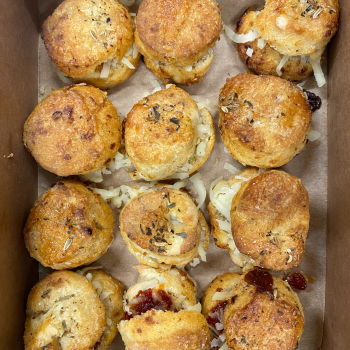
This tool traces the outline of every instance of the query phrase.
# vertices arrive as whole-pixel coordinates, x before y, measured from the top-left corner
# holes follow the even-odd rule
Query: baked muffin
[[[27,220],[24,230],[24,237],[26,246],[31,256],[43,265],[57,270],[70,269],[93,262],[105,253],[113,241],[113,230],[114,220],[112,211],[99,194],[89,187],[76,181],[67,180],[56,183],[43,193],[35,203]]]
[[[208,208],[215,244],[221,248],[229,250],[231,258],[235,264],[241,267],[255,265],[278,271],[288,270],[296,266],[300,265],[303,257],[309,224],[309,200],[307,191],[299,179],[282,171],[276,170],[267,171],[259,174],[258,169],[248,169],[232,177],[228,182],[224,180],[217,183],[212,190],[212,196]],[[226,192],[231,194],[227,196],[222,194]]]
[[[268,168],[279,167],[286,164],[304,148],[310,130],[312,115],[311,108],[302,90],[292,83],[280,78],[271,76],[258,76],[250,74],[238,74],[237,76],[227,79],[226,83],[220,92],[219,101],[219,130],[226,147],[233,157],[244,165],[249,165],[261,168]]]
[[[218,4],[213,0],[145,0],[140,4],[136,19],[135,41],[138,49],[145,58],[145,64],[155,75],[166,83],[175,83],[189,85],[200,82],[211,65],[214,54],[212,49],[219,37],[222,29],[221,10]]]
[[[166,265],[174,265],[183,266],[189,263],[195,258],[205,253],[209,244],[209,228],[203,215],[197,207],[190,196],[184,192],[166,187],[161,188],[156,188],[151,192],[142,193],[135,197],[124,207],[119,216],[120,230],[123,239],[128,249],[137,259],[141,263],[154,267]]]
[[[118,333],[117,324],[124,318],[125,314],[123,308],[123,301],[124,287],[122,283],[105,272],[99,269],[91,269],[86,268],[84,272],[78,270],[77,272],[82,274],[92,283],[96,290],[106,309],[107,325],[100,339],[93,348],[93,350],[107,350],[110,346]]]
[[[304,327],[304,316],[302,306],[297,296],[291,289],[287,283],[273,276],[265,270],[253,269],[246,272],[241,276],[236,274],[225,274],[217,277],[208,287],[202,300],[204,314],[209,324],[213,325],[212,329],[218,339],[212,340],[212,348],[217,350],[225,341],[230,348],[239,350],[243,349],[272,350],[292,350],[296,349]]]
[[[24,339],[25,349],[30,350],[48,349],[52,350],[56,349],[69,350],[73,349],[80,350],[92,349],[100,339],[107,324],[107,320],[105,306],[98,296],[92,284],[84,277],[76,273],[69,271],[57,271],[52,273],[36,284],[31,291],[28,297],[27,306],[27,317],[25,325]]]
[[[250,70],[259,75],[270,75],[279,76],[284,79],[292,81],[300,81],[313,74],[313,69],[311,64],[307,59],[300,56],[290,56],[283,66],[278,71],[277,69],[284,55],[273,49],[263,38],[256,38],[255,40],[237,44],[237,50],[239,55]],[[253,8],[248,8],[237,23],[235,32],[238,34],[247,34],[254,29],[254,23],[258,12],[253,11]],[[253,51],[248,56],[247,51],[249,49]]]
[[[148,180],[158,180],[168,178],[177,172],[191,174],[200,168],[208,158],[214,146],[215,140],[215,129],[211,115],[206,108],[199,109],[195,101],[183,90],[173,85],[167,89],[156,92],[146,97],[137,103],[127,115],[125,126],[125,147],[129,158],[137,170],[133,175],[134,179],[142,178]]]
[[[320,58],[327,44],[338,29],[339,5],[337,0],[315,0],[308,2],[296,2],[292,0],[280,1],[282,0],[266,0],[264,8],[256,17],[254,25],[260,36],[267,41],[269,45],[283,55],[296,56],[302,55],[309,56],[313,60]]]
[[[140,265],[135,267],[140,274],[137,284],[128,289],[125,300],[126,320],[119,323],[118,327],[127,350],[138,349],[159,350],[192,349],[210,349],[209,340],[209,327],[200,311],[200,304],[196,304],[196,299],[195,295],[197,288],[195,281],[184,272],[174,269],[167,270],[156,269]]]
[[[83,174],[88,174],[105,166],[115,157],[121,144],[121,123],[117,111],[107,97],[107,93],[88,85],[71,85],[52,92],[38,104],[27,120],[24,126],[23,139],[25,146],[43,168],[59,176],[65,176]]]
[[[254,12],[251,7],[245,12],[238,22],[235,30],[236,34],[227,29],[230,38],[237,43],[237,50],[242,59],[253,72],[260,74],[278,75],[285,79],[296,81],[304,79],[314,72],[316,80],[319,86],[324,86],[325,80],[320,65],[323,53],[327,44],[338,29],[339,6],[337,0],[305,1],[295,2],[291,0],[286,1],[274,0],[267,0],[263,10]]]
[[[124,6],[117,1],[109,0],[65,0],[58,7],[51,16],[46,19],[43,25],[42,36],[48,55],[60,71],[70,77],[75,78],[77,82],[85,82],[102,89],[107,89],[121,83],[134,73],[140,57],[134,45],[133,23],[128,11]]]

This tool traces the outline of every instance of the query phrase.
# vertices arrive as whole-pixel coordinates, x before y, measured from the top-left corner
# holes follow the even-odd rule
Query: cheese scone
[[[213,349],[218,350],[225,342],[227,347],[239,350],[247,349],[266,350],[296,350],[305,324],[303,309],[298,297],[292,290],[288,284],[266,271],[255,268],[247,271],[242,275],[228,273],[217,277],[208,287],[202,299],[203,313],[213,330],[214,339],[211,344]]]
[[[127,154],[137,171],[133,175],[133,179],[159,180],[172,177],[176,173],[186,173],[191,174],[201,167],[211,154],[215,141],[215,130],[212,117],[206,108],[199,109],[197,103],[183,90],[173,85],[167,89],[156,92],[146,97],[137,103],[128,114],[125,123],[125,146]]]
[[[87,174],[95,171],[109,164],[116,155],[121,144],[122,131],[120,119],[116,109],[109,100],[106,93],[92,86],[84,85],[71,85],[52,92],[38,104],[27,120],[24,126],[23,137],[24,145],[43,168],[59,176],[65,176]]]
[[[43,193],[35,203],[27,220],[24,230],[24,238],[26,246],[31,256],[43,265],[57,270],[66,269],[72,269],[79,266],[88,264],[96,260],[104,254],[112,243],[114,220],[112,210],[99,194],[91,188],[80,182],[68,180],[55,183]]]
[[[209,244],[209,228],[203,215],[188,194],[182,191],[165,187],[156,187],[150,192],[141,193],[127,203],[119,215],[120,231],[123,239],[130,253],[134,255],[139,262],[153,267],[157,267],[167,265],[174,265],[183,266],[189,263],[195,258],[205,253]]]
[[[145,0],[140,4],[136,19],[135,41],[138,49],[144,57],[147,68],[165,83],[173,83],[189,85],[201,82],[213,61],[214,53],[212,49],[219,38],[222,29],[221,10],[219,5],[213,0],[191,0],[187,1],[181,0]]]
[[[157,269],[141,265],[135,267],[140,274],[137,284],[129,288],[126,294],[125,309],[126,313],[125,320],[119,323],[118,327],[127,350],[145,349],[150,350],[166,350],[187,349],[191,350],[210,349],[210,337],[208,324],[200,311],[200,303],[196,304],[196,295],[197,287],[195,281],[184,272],[174,268],[169,270]]]
[[[232,156],[244,165],[255,166],[261,168],[270,168],[279,167],[286,164],[303,149],[310,131],[312,115],[311,108],[302,90],[292,83],[281,78],[270,76],[258,76],[250,74],[240,74],[229,79],[219,93],[219,130],[226,147]]]
[[[212,228],[211,232],[218,247],[229,250],[230,256],[234,263],[241,267],[255,265],[277,271],[289,270],[293,267],[300,265],[303,257],[310,219],[309,210],[309,200],[307,191],[299,179],[280,170],[271,170],[259,174],[258,169],[252,168],[244,171],[234,176],[228,181],[222,180],[215,184],[211,190],[211,196],[208,208]]]
[[[133,74],[138,64],[140,56],[134,44],[134,32],[133,23],[128,11],[120,2],[111,0],[97,0],[93,1],[83,0],[64,0],[57,8],[52,15],[47,18],[43,24],[42,37],[48,54],[52,61],[63,74],[73,78],[78,82],[88,83],[102,89],[107,89],[121,83]]]

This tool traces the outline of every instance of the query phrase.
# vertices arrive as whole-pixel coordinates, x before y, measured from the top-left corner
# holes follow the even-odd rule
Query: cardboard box
[[[0,48],[0,75],[1,79],[0,98],[1,123],[0,130],[0,188],[0,229],[2,241],[0,245],[0,275],[2,279],[0,286],[0,349],[23,349],[23,337],[26,299],[30,289],[38,281],[38,263],[31,259],[24,245],[22,230],[30,210],[38,195],[38,169],[36,163],[23,146],[22,139],[22,128],[25,121],[38,102],[38,37],[40,30],[38,0],[1,0],[0,5],[0,21],[1,25]],[[328,73],[328,103],[327,107],[328,121],[328,164],[324,164],[328,171],[327,260],[326,291],[326,304],[322,346],[322,350],[335,350],[350,349],[350,302],[348,290],[350,286],[350,256],[348,252],[350,245],[350,235],[348,231],[350,200],[347,195],[347,189],[350,185],[350,176],[347,151],[350,147],[347,137],[350,124],[347,111],[350,101],[347,95],[347,88],[350,82],[348,34],[350,30],[350,22],[343,20],[350,17],[350,1],[342,0],[340,4],[340,30],[329,46]]]

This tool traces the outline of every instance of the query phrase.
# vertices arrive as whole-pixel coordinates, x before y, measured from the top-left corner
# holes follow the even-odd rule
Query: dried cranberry
[[[305,278],[304,275],[299,272],[292,272],[294,273],[289,273],[284,276],[283,279],[285,281],[291,286],[295,289],[300,290],[305,290],[307,287],[307,283]]]
[[[307,100],[310,106],[312,112],[313,112],[321,107],[322,102],[320,97],[313,93],[309,91],[305,90],[303,90],[307,95]]]
[[[273,292],[273,279],[270,273],[266,271],[259,269],[253,269],[247,273],[244,279],[248,284],[253,285],[256,287],[256,291],[259,293],[268,292]]]

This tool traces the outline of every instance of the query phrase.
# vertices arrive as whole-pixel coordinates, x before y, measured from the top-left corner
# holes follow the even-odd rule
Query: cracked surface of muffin
[[[100,195],[91,188],[77,181],[65,180],[56,183],[43,193],[35,203],[27,220],[24,230],[24,237],[26,246],[30,254],[43,265],[59,270],[64,269],[70,269],[93,262],[105,253],[113,241],[113,230],[114,220],[112,211]]]
[[[311,108],[302,90],[292,83],[280,78],[271,76],[259,76],[241,73],[232,78],[228,78],[219,95],[219,130],[226,147],[233,157],[243,164],[263,168],[279,167],[286,164],[303,149],[310,131],[312,115]]]
[[[121,144],[122,129],[120,119],[116,109],[108,99],[107,94],[92,86],[84,85],[71,85],[52,92],[36,106],[24,125],[23,138],[24,145],[43,168],[59,176],[87,174],[99,169],[106,165],[115,157]]]
[[[187,173],[193,173],[207,160],[214,146],[215,140],[215,129],[211,115],[206,108],[198,109],[197,103],[183,90],[173,85],[167,89],[159,91],[146,97],[137,103],[127,115],[125,127],[125,147],[130,160],[137,170],[134,179],[139,177],[149,180],[158,180],[170,177],[176,172]]]
[[[150,70],[166,83],[193,84],[202,80],[211,63],[212,59],[210,51],[219,37],[222,29],[221,10],[218,4],[212,0],[159,0],[153,1],[147,0],[142,2],[139,8],[136,21],[135,41],[138,49],[145,58],[145,63]],[[208,59],[200,61],[207,53]]]
[[[133,50],[134,36],[133,22],[127,9],[117,1],[107,0],[97,0],[93,1],[81,0],[65,0],[58,7],[44,22],[42,36],[48,55],[61,72],[81,82],[86,82],[100,88],[107,89],[123,82],[134,72],[139,60],[140,56],[137,52]],[[135,69],[129,67],[131,63]]]
[[[199,256],[199,249],[206,250],[209,244],[209,228],[203,215],[194,203],[191,197],[184,192],[177,190],[164,187],[151,192],[141,193],[130,201],[123,209],[119,218],[121,235],[129,251],[142,263],[150,266],[157,267],[161,265],[176,265],[183,266],[189,263],[195,258]]]

